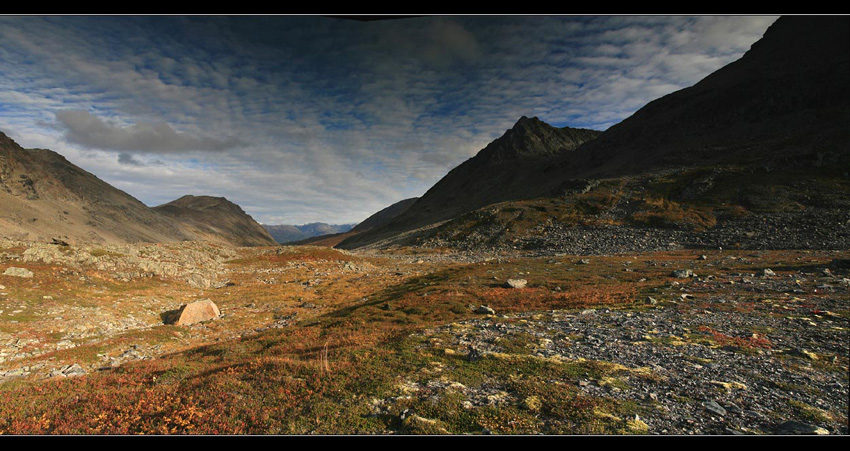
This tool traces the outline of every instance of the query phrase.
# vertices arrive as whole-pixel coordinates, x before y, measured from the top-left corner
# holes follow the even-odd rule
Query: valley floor
[[[603,255],[459,254],[444,250],[356,253],[309,246],[230,248],[199,243],[109,246],[67,246],[3,241],[0,250],[0,434],[662,434],[848,434],[850,329],[850,252],[789,250],[674,251]],[[211,299],[221,310],[220,318],[184,327],[165,323],[169,313],[197,299]],[[524,288],[508,288],[507,279],[526,279]]]

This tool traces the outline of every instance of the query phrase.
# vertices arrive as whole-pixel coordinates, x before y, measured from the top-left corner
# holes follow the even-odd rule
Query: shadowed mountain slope
[[[767,164],[775,168],[808,165],[819,159],[832,163],[847,162],[850,131],[850,17],[791,17],[779,18],[742,58],[718,70],[693,86],[673,93],[653,101],[568,157],[558,156],[552,164],[544,169],[544,180],[555,181],[560,178],[597,177],[627,174],[665,167],[708,165],[727,163],[762,165]]]
[[[23,241],[50,241],[54,239],[67,242],[115,244],[120,243],[202,240],[238,246],[263,245],[275,245],[274,240],[249,216],[238,206],[222,198],[186,196],[168,204],[152,209],[133,197],[80,168],[55,152],[43,149],[24,149],[0,131],[0,236]]]
[[[781,179],[783,171],[811,181],[823,176],[836,178],[828,184],[843,187],[840,177],[850,169],[850,23],[849,17],[792,16],[779,18],[743,57],[710,75],[696,84],[651,102],[631,116],[592,139],[586,139],[572,151],[544,151],[561,148],[560,135],[539,131],[554,129],[536,120],[521,119],[513,129],[451,172],[402,215],[384,227],[340,243],[341,248],[358,248],[500,202],[545,197],[571,197],[590,189],[589,181],[622,177],[642,177],[652,181],[654,173],[734,166],[738,172],[771,172],[771,177],[740,178],[735,193],[723,194],[737,202],[750,191],[771,192],[770,185]],[[676,183],[683,186],[695,183],[682,177]]]
[[[528,188],[536,188],[526,183],[532,171],[536,171],[542,161],[547,161],[559,154],[568,154],[582,144],[597,137],[600,132],[586,129],[552,127],[535,117],[531,118],[523,116],[514,126],[471,158],[452,170],[420,198],[413,203],[401,214],[385,225],[362,233],[345,240],[337,248],[353,248],[404,231],[449,219],[465,212],[497,202],[522,198],[529,193]]]

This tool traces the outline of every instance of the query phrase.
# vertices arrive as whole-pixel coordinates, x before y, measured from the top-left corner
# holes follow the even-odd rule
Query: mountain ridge
[[[198,199],[194,196],[185,196],[158,209],[149,207],[124,191],[118,189],[67,160],[64,156],[47,149],[24,149],[4,133],[0,131],[0,202],[3,206],[0,216],[0,236],[17,240],[49,242],[54,239],[64,242],[97,243],[110,244],[144,242],[172,242],[198,240],[210,240],[217,243],[239,245],[271,245],[276,244],[241,208],[223,198],[204,197],[205,204],[196,204],[193,212],[190,204]],[[201,217],[205,208],[214,212],[205,219]]]
[[[174,219],[178,223],[185,234],[207,241],[240,246],[265,246],[277,244],[270,234],[239,206],[223,197],[186,195],[168,203],[154,207],[153,210]]]
[[[556,208],[572,223],[601,213],[639,227],[655,224],[689,226],[714,227],[718,213],[722,219],[733,206],[747,212],[761,209],[754,199],[773,205],[780,199],[788,205],[774,205],[773,209],[838,207],[846,194],[840,168],[850,168],[850,67],[850,17],[786,17],[778,19],[741,58],[712,73],[695,84],[652,101],[631,116],[570,151],[516,161],[503,165],[486,165],[488,171],[475,174],[468,167],[482,153],[453,169],[410,209],[383,228],[341,242],[340,248],[353,249],[388,240],[393,236],[410,233],[419,228],[435,233],[430,226],[497,204],[541,198],[552,199],[542,210]],[[809,184],[793,189],[781,175],[785,170]],[[631,198],[620,190],[645,190],[652,193],[653,199]],[[525,208],[521,208],[527,224],[531,216],[547,222],[554,218]],[[593,190],[602,179],[619,180],[623,183],[611,181],[605,191]],[[653,186],[640,187],[627,179],[638,178]],[[772,173],[766,177],[745,177],[747,172]],[[482,186],[474,176],[486,175],[491,182]],[[466,229],[481,221],[461,221]],[[822,196],[831,189],[836,191],[830,200]],[[694,175],[698,179],[688,179],[675,173]],[[716,195],[717,205],[710,203],[711,195]],[[435,196],[430,194],[441,191],[450,194]],[[767,194],[779,188],[783,194]],[[700,193],[697,197],[679,190]],[[491,217],[488,212],[474,217]],[[445,228],[460,225],[450,222]]]
[[[454,168],[404,211],[385,225],[348,238],[336,246],[344,249],[353,248],[390,236],[396,233],[449,219],[459,214],[497,202],[515,199],[524,196],[523,189],[516,189],[517,181],[544,161],[562,154],[571,154],[585,142],[595,139],[602,132],[568,127],[554,127],[534,117],[523,116],[501,136],[483,148],[474,156]]]

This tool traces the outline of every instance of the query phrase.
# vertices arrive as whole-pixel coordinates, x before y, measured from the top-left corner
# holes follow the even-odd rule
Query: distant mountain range
[[[789,16],[778,19],[741,59],[725,66],[693,86],[652,101],[629,118],[603,132],[552,127],[534,118],[522,117],[512,129],[445,176],[409,208],[383,226],[346,238],[337,247],[348,249],[395,244],[414,244],[433,236],[456,237],[478,235],[481,240],[517,239],[516,231],[565,225],[598,224],[689,229],[707,229],[723,225],[726,219],[765,214],[786,214],[777,227],[794,229],[802,223],[793,217],[811,216],[806,223],[823,222],[825,236],[846,236],[850,189],[850,16]],[[802,241],[811,230],[799,229]],[[826,212],[822,219],[813,219],[816,212]]]
[[[262,225],[278,244],[289,243],[303,240],[318,236],[345,233],[352,229],[357,224],[331,224],[317,222],[300,225],[272,225],[264,224]]]

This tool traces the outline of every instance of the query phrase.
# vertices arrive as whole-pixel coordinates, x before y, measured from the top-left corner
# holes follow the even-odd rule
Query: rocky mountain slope
[[[201,196],[187,195],[173,201],[153,208],[153,210],[175,220],[183,232],[194,239],[215,242],[237,246],[252,246],[273,245],[277,244],[272,236],[237,205],[223,197]]]
[[[222,244],[242,246],[276,244],[263,228],[236,205],[222,198],[186,196],[163,206],[152,208],[75,165],[57,153],[46,149],[24,149],[0,131],[0,237],[24,241],[116,244],[146,242],[170,242],[204,240]]]
[[[511,247],[537,236],[536,246],[570,251],[575,241],[569,236],[581,236],[614,226],[611,237],[680,233],[675,245],[687,242],[698,245],[735,245],[765,247],[780,232],[783,244],[805,248],[814,237],[821,247],[841,246],[848,240],[850,195],[850,82],[850,17],[788,17],[779,18],[741,59],[713,73],[695,85],[651,102],[632,116],[568,152],[540,152],[544,148],[561,146],[557,134],[507,133],[474,158],[452,171],[403,215],[381,229],[341,242],[341,248],[384,247],[397,244],[472,247],[494,244]],[[513,129],[547,130],[545,124],[523,118]],[[543,234],[556,229],[565,239],[550,240]],[[511,164],[475,162],[507,159]],[[697,238],[692,232],[708,234]]]
[[[548,125],[535,117],[531,118],[523,116],[514,126],[471,158],[451,171],[404,212],[385,225],[354,236],[340,243],[341,248],[353,248],[412,229],[452,218],[460,214],[497,202],[522,198],[528,195],[528,188],[534,189],[534,184],[528,185],[524,182],[541,163],[561,154],[568,155],[582,144],[597,137],[600,132],[586,129],[559,128]]]
[[[0,213],[0,235],[22,240],[49,241],[55,238],[74,241],[108,243],[143,242],[168,242],[189,239],[171,220],[158,214],[136,199],[71,163],[55,152],[43,149],[24,149],[0,131],[0,203],[3,207]]]

